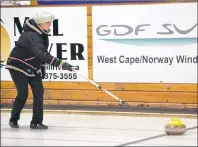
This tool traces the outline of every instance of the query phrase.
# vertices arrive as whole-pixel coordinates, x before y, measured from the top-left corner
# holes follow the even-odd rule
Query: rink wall
[[[53,39],[53,43],[63,43],[62,41],[67,40],[63,42],[71,46],[64,46],[62,49],[71,54],[73,50],[81,46],[75,44],[81,44],[84,46],[84,60],[74,59],[68,62],[78,65],[80,71],[86,76],[93,80],[98,81],[97,83],[117,96],[128,102],[129,104],[139,106],[144,106],[148,107],[153,106],[180,107],[197,107],[197,78],[193,75],[197,75],[197,67],[194,71],[195,63],[184,64],[182,69],[179,64],[171,67],[164,64],[156,66],[152,66],[140,64],[132,66],[126,65],[123,68],[121,63],[115,65],[106,63],[101,66],[101,64],[97,63],[97,56],[103,53],[106,57],[111,55],[111,50],[105,52],[104,49],[109,49],[108,47],[112,45],[112,49],[115,45],[114,57],[117,51],[119,55],[127,55],[131,56],[137,52],[126,52],[123,50],[127,49],[127,45],[112,43],[101,43],[101,39],[118,39],[113,36],[106,38],[94,37],[93,26],[93,22],[97,26],[100,21],[99,19],[93,17],[93,7],[98,5],[77,5],[71,6],[64,5],[66,6],[55,6],[53,7],[66,8],[71,8],[86,7],[86,19],[83,21],[81,16],[74,16],[76,20],[69,20],[73,18],[67,19],[64,25],[68,24],[72,30],[72,25],[69,21],[76,23],[76,29],[83,32],[74,31],[73,37],[71,33],[67,28],[64,35],[63,25],[59,29],[60,32],[56,34],[57,38]],[[48,105],[106,105],[113,104],[117,105],[117,101],[110,96],[95,87],[81,78],[80,77],[74,78],[77,75],[66,73],[67,77],[64,81],[60,79],[45,79],[44,84],[45,90],[44,99],[44,103]],[[1,78],[1,104],[11,104],[16,96],[16,89],[7,72],[2,67]],[[14,33],[8,30],[14,30],[12,22],[10,26],[5,23],[12,21],[11,18],[3,20],[5,30],[7,30],[8,34],[13,33],[9,37],[13,45],[12,37],[16,42],[17,35],[13,35]],[[172,47],[173,52],[168,48],[168,54],[166,54],[166,48],[161,47],[158,46],[161,51],[169,57],[171,54],[176,55],[179,51],[180,47],[176,46]],[[191,43],[187,48],[191,51],[188,52],[186,48],[182,48],[182,52],[187,55],[193,57],[196,48]],[[57,8],[51,11],[56,13],[60,19],[65,18],[63,11],[59,12]],[[101,24],[107,24],[112,25],[108,18],[113,14],[109,14],[106,19],[101,18],[101,21],[104,20]],[[27,103],[31,104],[33,97],[30,89]],[[171,17],[172,22],[178,25],[183,22],[180,18],[178,23]],[[143,52],[147,54],[151,53],[144,51],[148,48],[150,50],[157,47],[144,47]],[[33,9],[41,7],[45,7],[47,9],[54,6],[32,6]],[[160,55],[160,53],[155,50],[153,50],[151,56]],[[29,12],[21,16],[21,23],[26,15],[33,15]],[[194,32],[187,34],[187,37],[194,38]],[[2,60],[2,52],[7,52],[2,48],[6,46],[1,45],[1,62]],[[17,10],[24,8],[29,8],[29,6],[16,7]],[[187,24],[182,27],[192,27],[192,24],[185,23]],[[152,4],[159,8],[164,4]],[[122,23],[127,23],[128,19],[123,19]],[[144,36],[139,36],[145,38],[149,38],[145,32]],[[139,4],[127,4],[127,6],[134,6]],[[81,20],[86,28],[80,26]],[[116,25],[119,22],[112,18],[112,19]],[[61,29],[64,36],[60,39]],[[103,17],[105,17],[106,8],[104,8]],[[182,37],[177,34],[171,37]],[[100,48],[104,50],[100,52],[96,52]],[[72,59],[72,56],[67,55],[68,59]],[[115,13],[115,17],[122,18]],[[2,8],[3,9],[11,9],[10,7]],[[3,18],[4,10],[1,10]],[[140,22],[144,24],[148,22],[144,21]],[[143,18],[145,13],[140,14]],[[100,14],[95,11],[96,16]],[[187,18],[184,14],[182,18]],[[76,45],[72,47],[72,42]],[[129,19],[134,18],[132,15]],[[136,17],[134,20],[139,21]],[[176,5],[176,3],[172,3],[172,5]],[[149,35],[153,35],[151,31]],[[134,46],[130,48],[133,50]],[[62,56],[66,55],[64,52]],[[128,11],[131,8],[127,8]],[[184,22],[189,22],[188,20]]]

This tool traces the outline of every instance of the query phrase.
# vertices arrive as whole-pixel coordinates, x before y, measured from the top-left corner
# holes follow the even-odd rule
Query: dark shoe
[[[19,128],[18,122],[9,122],[10,127],[13,128]]]
[[[30,128],[33,129],[48,129],[48,126],[42,124],[42,123],[40,124],[30,124]]]

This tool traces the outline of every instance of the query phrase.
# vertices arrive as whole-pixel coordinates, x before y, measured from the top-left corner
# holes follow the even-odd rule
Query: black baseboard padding
[[[161,113],[178,114],[196,114],[198,113],[198,109],[196,108],[180,108],[182,109],[177,108],[173,108],[157,107],[143,107],[133,106],[135,107],[129,106],[124,107],[118,106],[86,106],[62,105],[44,105],[44,109],[49,110],[74,110],[91,111],[103,111],[120,112],[131,112],[148,113]],[[10,104],[1,104],[1,109],[11,109],[12,107],[12,105]],[[27,105],[27,103],[24,107],[24,109],[32,109],[32,105]]]

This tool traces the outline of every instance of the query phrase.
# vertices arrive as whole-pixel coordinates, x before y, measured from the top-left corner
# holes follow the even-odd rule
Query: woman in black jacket
[[[30,128],[37,129],[47,129],[48,127],[42,123],[43,121],[43,96],[44,90],[43,86],[42,79],[45,75],[45,68],[44,64],[49,64],[53,66],[59,67],[66,70],[72,71],[72,65],[68,64],[67,62],[63,62],[62,60],[55,57],[48,53],[48,44],[49,46],[48,34],[50,31],[50,26],[54,19],[54,15],[46,12],[40,12],[35,16],[31,19],[27,20],[23,27],[24,32],[22,33],[13,49],[10,54],[7,61],[6,69],[8,69],[17,89],[17,95],[13,105],[13,108],[11,113],[11,117],[9,121],[10,127],[15,128],[19,128],[18,121],[20,117],[21,110],[22,110],[26,102],[28,95],[28,84],[30,84],[32,91],[34,99],[33,100],[33,114],[32,119],[30,123]]]

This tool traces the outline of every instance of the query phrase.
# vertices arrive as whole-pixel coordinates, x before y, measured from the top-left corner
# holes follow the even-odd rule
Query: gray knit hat
[[[55,16],[54,15],[47,12],[38,12],[33,18],[33,19],[35,22],[35,23],[39,24],[49,22],[53,22],[55,18]]]

